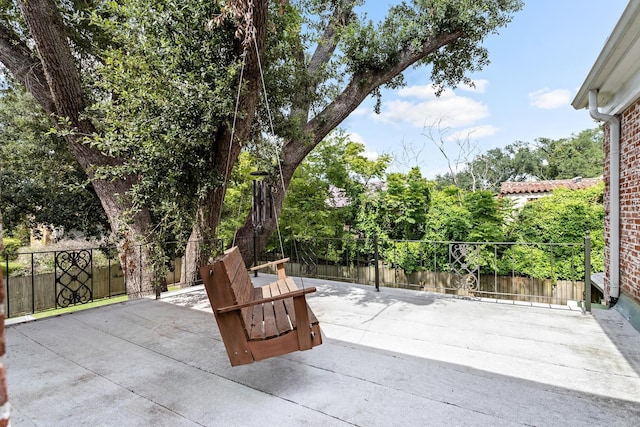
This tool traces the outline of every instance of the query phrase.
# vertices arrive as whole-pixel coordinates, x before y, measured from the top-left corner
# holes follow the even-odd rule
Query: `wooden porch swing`
[[[307,304],[305,295],[317,291],[314,287],[299,290],[293,279],[285,275],[284,264],[288,258],[254,267],[250,271],[276,266],[278,277],[276,281],[265,286],[254,288],[238,248],[234,247],[228,250],[211,265],[202,267],[200,271],[231,365],[235,366],[249,363],[301,350],[307,350],[322,343],[321,334],[317,318]]]
[[[322,343],[321,333],[318,320],[308,305],[305,296],[317,290],[313,287],[299,289],[292,278],[286,277],[284,265],[288,258],[253,267],[250,271],[255,271],[276,266],[277,280],[263,287],[254,287],[237,245],[233,246],[211,264],[200,268],[200,273],[231,364],[237,366],[301,350],[307,350]],[[264,203],[264,187],[261,187],[259,198],[260,202],[256,202],[256,192],[254,188],[253,218],[256,229],[260,229],[262,225],[255,221],[263,221],[265,213],[264,206],[258,206]],[[238,95],[231,135],[230,144],[233,142],[240,90],[245,62],[243,58]],[[254,38],[254,43],[264,91],[264,77],[259,59],[258,49]],[[265,90],[264,96],[273,134],[273,127]],[[277,216],[276,220],[282,253],[284,253]],[[276,151],[279,169],[284,192],[284,186],[280,161]],[[230,165],[227,158],[227,176]]]

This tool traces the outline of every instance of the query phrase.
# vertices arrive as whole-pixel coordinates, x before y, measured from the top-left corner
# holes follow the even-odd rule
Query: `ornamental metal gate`
[[[66,307],[70,305],[83,304],[92,301],[93,274],[92,259],[92,252],[89,250],[80,250],[78,251],[65,251],[57,252],[55,256],[55,278],[57,294],[56,299],[57,306]]]
[[[479,287],[480,255],[481,245],[470,244],[466,243],[453,243],[449,245],[449,260],[450,270],[453,274],[454,279],[453,284],[454,288],[470,291],[477,291]]]

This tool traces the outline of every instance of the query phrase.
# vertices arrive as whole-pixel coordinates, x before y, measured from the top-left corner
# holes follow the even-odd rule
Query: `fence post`
[[[31,279],[31,283],[32,309],[31,313],[35,315],[35,283],[34,266],[34,255],[32,251],[31,256],[31,272],[32,270]]]
[[[253,257],[254,255],[253,265],[256,266],[258,265],[257,254],[257,233],[255,228],[254,227],[253,234]],[[254,270],[254,277],[258,278],[258,270]]]
[[[379,292],[379,287],[380,283],[379,276],[379,253],[378,240],[378,236],[376,233],[374,236],[374,257],[375,265],[374,269],[375,275],[375,284],[376,292]]]
[[[111,298],[111,258],[110,254],[107,255],[108,261],[108,269],[107,273],[108,285],[108,297]]]
[[[5,255],[6,273],[6,281],[5,279],[6,293],[5,297],[6,303],[5,301],[6,310],[5,314],[7,318],[11,317],[10,304],[10,295],[11,297],[9,285],[10,280],[9,263],[9,258],[8,254]],[[0,239],[0,245],[1,243],[1,237]]]
[[[590,278],[591,274],[591,263],[590,259],[591,245],[590,234],[588,230],[585,235],[584,242],[584,261],[585,263],[584,268],[585,272],[584,283],[584,307],[586,312],[591,313],[591,282]]]
[[[57,260],[57,252],[55,251],[53,252],[54,268],[54,288],[53,292],[54,298],[54,304],[55,302],[54,308],[57,309],[58,307],[58,300],[57,295],[58,287],[56,283],[56,278],[58,277],[57,272],[58,263]],[[32,275],[34,274],[33,265],[32,266]]]

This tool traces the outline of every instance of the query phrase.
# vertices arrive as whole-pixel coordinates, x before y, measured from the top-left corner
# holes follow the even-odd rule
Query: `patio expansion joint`
[[[336,371],[332,369],[326,368],[312,364],[306,363],[309,366],[319,370],[352,379],[364,382],[396,392],[404,393],[417,398],[450,406],[475,414],[483,415],[498,420],[505,421],[506,419],[495,414],[463,406],[447,400],[435,399],[429,397],[404,388],[394,387],[388,385],[377,381],[373,381],[364,377]],[[525,423],[521,423],[522,426],[533,427],[534,425]],[[291,360],[292,362],[301,363],[295,360]],[[394,357],[401,357],[399,356],[391,356]]]
[[[456,349],[460,349],[479,354],[485,354],[502,357],[515,360],[523,360],[535,363],[540,363],[545,365],[587,372],[595,374],[601,374],[605,373],[610,376],[631,379],[636,379],[636,377],[631,375],[621,374],[614,372],[604,372],[599,369],[593,369],[586,367],[579,367],[573,366],[563,363],[559,363],[549,362],[545,360],[540,360],[522,356],[514,356],[494,351],[476,349],[466,346],[456,345],[449,343],[436,343],[439,345]],[[403,339],[407,337],[389,332],[381,333],[371,330],[370,325],[366,328],[358,328],[354,326],[348,326],[365,334],[373,334],[383,336],[389,336]],[[415,340],[427,344],[435,344],[431,341],[419,338],[412,338]],[[345,328],[344,324],[325,322],[323,323]],[[515,337],[510,338],[525,341],[538,341],[525,338]],[[363,335],[356,344],[361,344],[364,339]],[[362,324],[364,324],[374,319],[370,319]]]

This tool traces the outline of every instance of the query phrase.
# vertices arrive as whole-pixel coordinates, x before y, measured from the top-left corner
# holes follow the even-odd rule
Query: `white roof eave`
[[[619,112],[635,100],[640,92],[640,0],[631,0],[624,11],[576,96],[572,102],[572,106],[576,109],[588,108],[588,94],[593,88],[598,90],[598,104],[603,112],[607,114],[615,114]]]

